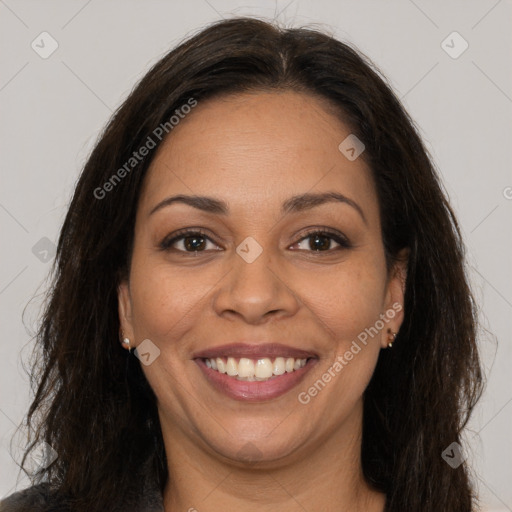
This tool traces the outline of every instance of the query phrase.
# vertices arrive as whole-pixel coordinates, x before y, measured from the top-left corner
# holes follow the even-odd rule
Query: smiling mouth
[[[301,369],[306,365],[309,358],[278,357],[272,358],[257,358],[259,359],[228,357],[219,357],[215,358],[204,358],[202,359],[208,368],[237,380],[244,381],[264,381],[271,380],[286,373],[292,373]]]
[[[219,392],[228,397],[235,400],[249,402],[265,402],[280,397],[295,388],[306,376],[319,361],[317,357],[298,358],[277,356],[267,357],[257,356],[256,358],[224,356],[212,358],[196,357],[195,361],[210,385]]]
[[[313,348],[299,348],[276,342],[259,343],[235,342],[230,344],[216,345],[203,349],[192,354],[192,358],[205,378],[206,382],[214,390],[234,400],[249,402],[264,402],[275,399],[286,394],[296,387],[316,365],[319,361],[319,356]]]

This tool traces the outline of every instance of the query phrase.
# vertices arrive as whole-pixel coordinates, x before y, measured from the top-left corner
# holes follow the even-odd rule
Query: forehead
[[[159,148],[146,177],[141,198],[141,208],[147,210],[170,194],[183,193],[221,197],[234,206],[249,205],[280,204],[290,195],[316,191],[337,189],[345,195],[358,196],[360,201],[376,202],[370,171],[361,158],[350,162],[338,148],[339,144],[350,135],[350,129],[342,121],[328,102],[312,95],[290,91],[236,94],[210,99],[199,103],[172,131]]]

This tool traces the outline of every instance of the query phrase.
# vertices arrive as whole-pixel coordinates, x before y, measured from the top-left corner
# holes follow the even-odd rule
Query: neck
[[[279,507],[280,512],[306,510],[383,512],[385,503],[385,495],[371,489],[364,479],[360,462],[361,444],[362,403],[349,418],[334,432],[328,432],[305,452],[296,452],[278,460],[243,463],[232,461],[205,450],[191,437],[163,422],[162,426],[168,461],[169,479],[163,494],[165,512],[186,511],[212,512],[220,510],[236,510],[240,512],[270,512]]]

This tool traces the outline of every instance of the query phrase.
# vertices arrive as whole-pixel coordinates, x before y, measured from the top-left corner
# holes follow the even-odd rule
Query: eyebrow
[[[332,202],[344,203],[350,206],[357,211],[367,225],[367,220],[361,207],[353,200],[337,192],[325,192],[323,193],[307,193],[291,197],[284,202],[281,209],[282,214],[294,213],[308,210],[321,205]],[[192,195],[177,195],[165,199],[159,203],[150,211],[149,216],[163,208],[175,203],[183,203],[205,212],[224,216],[229,215],[229,207],[226,202],[212,197]]]

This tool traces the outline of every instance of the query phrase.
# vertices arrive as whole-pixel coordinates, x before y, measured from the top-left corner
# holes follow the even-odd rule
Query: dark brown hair
[[[37,337],[40,352],[33,374],[35,394],[26,423],[37,432],[23,462],[36,442],[43,439],[57,451],[58,459],[41,474],[75,511],[120,510],[126,493],[140,493],[148,477],[163,487],[168,476],[155,399],[136,358],[121,347],[118,339],[117,286],[129,270],[137,203],[144,177],[158,147],[151,151],[100,199],[97,192],[174,112],[193,98],[198,102],[217,95],[253,91],[291,90],[307,92],[326,100],[342,113],[342,120],[365,145],[364,159],[370,165],[379,200],[383,238],[389,271],[401,248],[409,248],[403,324],[392,350],[382,351],[364,398],[362,468],[369,484],[387,494],[387,512],[471,512],[475,502],[466,463],[453,470],[440,455],[452,443],[457,441],[482,390],[482,377],[476,343],[476,309],[464,267],[464,248],[458,225],[433,165],[408,114],[369,60],[346,44],[314,29],[285,29],[253,18],[237,18],[214,23],[167,54],[148,72],[110,120],[88,160],[79,179],[60,234],[51,290]]]

